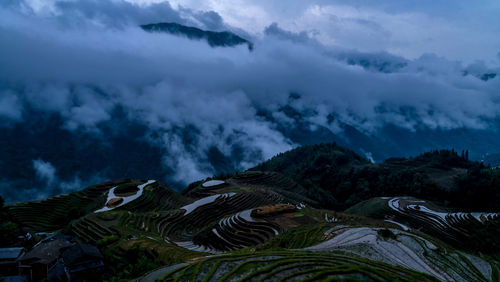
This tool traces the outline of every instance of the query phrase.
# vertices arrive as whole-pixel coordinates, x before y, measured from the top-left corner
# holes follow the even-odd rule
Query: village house
[[[16,276],[19,274],[17,260],[19,258],[24,254],[24,248],[20,247],[12,247],[10,248],[0,248],[0,277],[12,276]]]
[[[45,239],[37,244],[27,253],[24,256],[17,259],[20,274],[26,277],[30,281],[39,281],[43,280],[56,281],[81,281],[85,280],[90,281],[99,276],[100,271],[104,265],[102,256],[97,247],[93,245],[80,243],[76,243],[73,238],[65,235],[58,234]]]
[[[64,270],[67,277],[68,281],[82,280],[89,281],[95,280],[95,278],[100,276],[100,271],[104,265],[102,255],[96,246],[88,244],[80,243],[67,248],[62,252],[59,263],[64,266]]]
[[[64,270],[56,267],[62,249],[73,245],[74,243],[64,239],[50,239],[52,240],[42,241],[36,245],[23,257],[18,260],[19,266],[20,274],[27,277],[29,281],[40,281],[44,279],[52,280],[64,275]]]

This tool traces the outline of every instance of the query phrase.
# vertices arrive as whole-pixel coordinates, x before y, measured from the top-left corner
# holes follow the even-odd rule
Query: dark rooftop
[[[15,247],[11,248],[0,248],[0,259],[16,259],[22,254],[23,250],[23,248],[21,247]]]
[[[102,259],[103,257],[97,247],[89,244],[80,243],[69,247],[62,252],[62,256],[65,265],[70,265],[76,262],[82,258],[87,258]]]
[[[36,246],[23,257],[20,260],[24,262],[33,259],[38,259],[37,262],[41,263],[48,264],[52,262],[58,258],[62,249],[70,246],[74,244],[66,240],[53,240],[46,242],[42,242]]]

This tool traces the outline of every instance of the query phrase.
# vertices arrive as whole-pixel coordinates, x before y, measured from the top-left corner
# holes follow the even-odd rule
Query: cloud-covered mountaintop
[[[131,177],[139,178],[156,177],[179,188],[191,181],[225,171],[244,169],[297,145],[325,141],[336,141],[380,160],[389,156],[415,154],[423,150],[444,147],[468,148],[478,157],[485,153],[499,153],[498,132],[498,117],[500,113],[500,80],[497,53],[485,54],[489,49],[500,46],[487,32],[499,28],[494,19],[483,17],[491,25],[470,40],[480,40],[477,51],[467,50],[462,57],[490,58],[473,62],[456,60],[455,50],[448,55],[432,43],[428,51],[412,57],[426,46],[406,49],[397,28],[401,23],[411,24],[419,14],[429,22],[430,15],[386,0],[381,11],[359,0],[359,10],[344,5],[342,10],[319,2],[306,7],[299,3],[283,13],[301,13],[296,19],[296,28],[281,16],[270,22],[278,7],[258,2],[263,12],[249,8],[245,10],[258,22],[251,29],[242,17],[240,24],[226,14],[228,7],[218,7],[218,12],[198,9],[204,7],[171,5],[167,2],[144,5],[121,1],[50,1],[46,2],[11,0],[0,4],[0,117],[2,143],[0,169],[1,191],[11,201],[37,198],[35,192],[53,194],[75,189],[96,179]],[[140,25],[158,22],[173,22],[212,31],[230,31],[255,43],[251,53],[245,45],[213,49],[205,42],[167,34],[145,32]],[[374,48],[368,48],[364,39],[355,44],[354,37],[378,36],[392,26],[386,37],[398,41],[381,44],[374,38]],[[434,21],[438,26],[431,37],[450,36],[441,27],[450,23],[444,13]],[[262,22],[269,22],[261,30],[254,30]],[[310,13],[318,15],[316,23],[309,18]],[[366,22],[367,14],[372,14],[373,22]],[[328,34],[340,36],[334,43]],[[342,32],[351,34],[349,38],[341,38]],[[465,15],[473,17],[479,8]],[[311,28],[296,30],[310,23]],[[325,28],[334,26],[329,34]]]
[[[172,34],[181,36],[185,36],[190,39],[199,40],[206,40],[208,44],[212,47],[231,47],[236,46],[242,44],[246,44],[251,51],[252,49],[252,43],[245,39],[240,37],[233,33],[225,31],[221,32],[206,31],[198,28],[186,26],[175,23],[156,23],[152,24],[141,25],[141,28],[146,31],[153,32],[164,32]]]

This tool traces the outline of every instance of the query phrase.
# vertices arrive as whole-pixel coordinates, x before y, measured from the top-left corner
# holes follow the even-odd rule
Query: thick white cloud
[[[400,1],[389,0],[375,1],[335,1],[317,0],[307,1],[295,0],[287,1],[203,0],[187,0],[180,1],[174,0],[170,2],[174,7],[178,5],[195,9],[216,11],[231,25],[248,31],[255,34],[261,33],[266,27],[275,22],[285,29],[297,32],[304,31],[324,43],[366,51],[376,51],[385,50],[412,59],[417,58],[426,53],[434,53],[452,60],[456,59],[471,62],[476,59],[493,60],[500,49],[500,39],[497,35],[500,31],[500,2],[493,0],[486,0],[479,3],[470,1]],[[153,0],[129,0],[133,2],[145,3],[158,2]]]
[[[288,123],[292,128],[295,121],[279,109],[288,104],[299,111],[303,120],[311,123],[311,127],[323,126],[335,132],[341,131],[340,123],[348,124],[366,132],[374,132],[388,124],[413,130],[420,128],[437,129],[467,128],[487,129],[500,113],[500,77],[484,81],[478,78],[486,72],[499,70],[488,62],[476,62],[470,65],[448,58],[476,58],[489,57],[498,39],[489,38],[492,27],[474,35],[462,25],[454,27],[447,17],[437,18],[425,11],[391,10],[386,8],[349,6],[345,3],[329,4],[322,2],[308,4],[293,2],[291,10],[277,3],[272,4],[239,2],[248,16],[227,15],[237,7],[229,3],[216,1],[191,9],[189,5],[174,10],[168,3],[140,6],[121,1],[60,1],[31,10],[27,6],[7,5],[0,10],[0,88],[2,92],[0,114],[18,121],[22,119],[23,105],[42,111],[60,114],[67,130],[98,132],[100,124],[113,124],[112,113],[118,107],[124,109],[128,119],[147,125],[149,131],[148,140],[165,148],[164,163],[175,172],[175,180],[188,182],[216,172],[205,155],[213,146],[228,157],[237,146],[245,149],[236,167],[245,168],[296,145],[284,136],[278,127]],[[217,29],[233,25],[254,35],[255,50],[251,52],[244,46],[232,48],[210,48],[205,42],[164,34],[143,32],[137,25],[162,19]],[[452,41],[461,35],[472,35],[471,39],[482,42],[476,50],[469,46],[452,48]],[[270,112],[275,122],[262,116],[259,111]],[[290,101],[292,91],[301,97]]]

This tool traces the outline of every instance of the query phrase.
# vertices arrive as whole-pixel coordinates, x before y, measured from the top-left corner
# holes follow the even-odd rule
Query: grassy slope
[[[381,211],[384,211],[388,201],[385,199],[380,198],[376,197],[378,198],[374,198],[367,200],[363,201],[345,210],[344,212],[349,214],[353,214],[370,217],[380,218],[381,217],[377,216]]]

